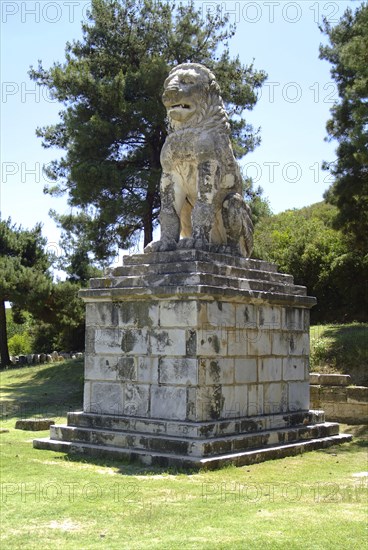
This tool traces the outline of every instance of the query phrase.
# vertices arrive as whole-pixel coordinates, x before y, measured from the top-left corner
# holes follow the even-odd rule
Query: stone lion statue
[[[242,180],[239,168],[234,156],[229,136],[230,128],[218,85],[212,72],[204,66],[196,63],[184,63],[173,68],[164,83],[163,102],[167,110],[170,127],[168,135],[161,152],[162,177],[160,185],[161,199],[161,237],[159,241],[152,242],[145,248],[145,252],[166,251],[185,248],[224,250],[247,256],[251,255],[253,240],[253,228],[250,215],[250,208],[244,201],[242,195]]]

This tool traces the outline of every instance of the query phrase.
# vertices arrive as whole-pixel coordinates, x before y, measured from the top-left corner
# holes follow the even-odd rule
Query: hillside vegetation
[[[310,335],[311,337],[311,345],[310,368],[312,372],[329,373],[337,373],[348,374],[351,376],[352,384],[368,386],[368,324],[357,323],[342,325],[319,325],[311,327]]]
[[[255,246],[253,257],[276,263],[281,272],[292,274],[296,284],[307,286],[308,294],[317,298],[317,305],[311,310],[311,320],[313,324],[322,323],[343,323],[356,321],[368,322],[368,296],[366,282],[368,278],[368,257],[354,250],[343,232],[334,228],[334,224],[338,211],[336,207],[323,202],[299,209],[288,210],[279,214],[262,218],[255,226]]]

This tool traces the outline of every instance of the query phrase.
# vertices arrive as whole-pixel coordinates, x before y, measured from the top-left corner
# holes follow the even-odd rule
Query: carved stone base
[[[306,296],[306,288],[294,285],[291,276],[278,273],[275,266],[265,262],[200,250],[177,250],[125,257],[123,266],[113,270],[104,278],[91,280],[91,288],[80,292],[86,303],[86,339],[84,413],[70,413],[67,426],[52,426],[50,439],[34,441],[36,447],[75,452],[137,458],[145,463],[197,467],[215,467],[228,462],[243,464],[325,446],[348,439],[338,435],[338,424],[324,423],[323,411],[309,411],[309,381],[308,365],[309,343],[309,311],[316,299]]]

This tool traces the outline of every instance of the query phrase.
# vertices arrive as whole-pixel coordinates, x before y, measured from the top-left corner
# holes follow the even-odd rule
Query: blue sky
[[[221,1],[222,9],[230,14],[231,21],[237,23],[237,32],[230,45],[232,55],[239,55],[242,62],[248,64],[254,59],[255,67],[268,72],[268,80],[263,88],[261,97],[253,111],[245,113],[247,120],[261,129],[262,143],[255,151],[244,158],[241,163],[245,172],[261,185],[274,213],[293,208],[298,208],[320,201],[330,182],[328,174],[321,171],[322,160],[333,161],[336,144],[324,142],[325,126],[333,101],[337,99],[336,86],[331,79],[329,63],[318,59],[320,43],[326,40],[317,27],[323,15],[333,24],[337,23],[347,7],[357,8],[360,2],[340,0],[333,2],[301,0],[297,2],[271,1]],[[65,43],[81,36],[81,21],[85,16],[90,2],[84,0],[34,1],[12,1],[2,0],[1,5],[1,76],[2,86],[1,109],[1,165],[0,210],[3,219],[11,216],[13,222],[32,228],[36,222],[41,221],[51,249],[58,253],[59,231],[48,215],[50,207],[62,213],[70,212],[65,198],[52,198],[42,193],[47,182],[41,167],[61,155],[58,150],[44,150],[35,134],[36,127],[57,122],[60,106],[50,99],[45,91],[37,89],[28,77],[29,67],[41,59],[44,67],[48,67],[55,61],[64,61]],[[196,2],[196,6],[203,11],[214,9],[217,2]]]

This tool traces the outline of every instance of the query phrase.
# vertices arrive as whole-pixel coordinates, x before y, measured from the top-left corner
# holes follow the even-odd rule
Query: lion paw
[[[178,243],[177,247],[178,249],[182,249],[189,250],[187,249],[203,250],[207,250],[209,245],[208,241],[202,238],[182,238]]]
[[[195,248],[194,244],[195,242],[193,238],[183,238],[181,239],[180,239],[177,245],[177,248],[186,250]]]
[[[164,239],[154,242],[152,242],[145,247],[144,249],[144,253],[151,253],[156,252],[171,251],[176,250],[177,246],[177,244],[175,240],[171,239]]]

